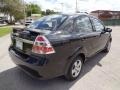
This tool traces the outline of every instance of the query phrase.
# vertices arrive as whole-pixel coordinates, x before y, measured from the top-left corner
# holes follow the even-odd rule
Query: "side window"
[[[73,30],[73,19],[68,19],[70,20],[66,20],[59,29],[60,30],[62,30],[62,33],[67,34],[72,32]]]
[[[81,17],[77,18],[76,22],[75,26],[76,24],[75,28],[76,26],[76,30],[79,34],[80,33],[92,32],[93,31],[92,26],[90,20],[87,16],[79,16]]]
[[[104,28],[104,27],[101,22],[97,19],[95,18],[91,18],[96,31],[99,32],[101,32]]]

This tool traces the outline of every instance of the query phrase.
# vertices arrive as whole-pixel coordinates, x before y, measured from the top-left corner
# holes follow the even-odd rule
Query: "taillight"
[[[44,41],[44,38],[39,36],[39,37],[36,38],[37,41]]]
[[[41,35],[38,35],[36,38],[32,48],[32,52],[39,54],[50,54],[55,53],[55,50],[54,49],[46,37]]]

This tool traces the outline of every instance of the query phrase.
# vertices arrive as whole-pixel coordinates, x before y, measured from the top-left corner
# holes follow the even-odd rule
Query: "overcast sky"
[[[118,10],[116,11],[120,10],[120,0],[77,0],[78,2],[78,10],[81,11],[85,11],[89,12],[95,10]],[[59,3],[63,3],[63,12],[75,12],[75,6],[76,0],[24,0],[28,3],[31,2],[37,4],[41,6],[42,10],[48,9],[52,9],[58,11],[62,11],[62,5]]]

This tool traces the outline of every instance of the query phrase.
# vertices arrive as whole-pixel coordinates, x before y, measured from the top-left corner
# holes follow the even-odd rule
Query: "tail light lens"
[[[54,49],[48,40],[45,36],[38,35],[36,38],[32,48],[32,52],[39,54],[50,54],[55,53],[55,50]]]

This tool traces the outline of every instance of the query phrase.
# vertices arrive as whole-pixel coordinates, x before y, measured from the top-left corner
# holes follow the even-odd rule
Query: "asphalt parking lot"
[[[85,63],[80,77],[76,81],[70,82],[64,80],[63,77],[60,77],[48,80],[40,80],[34,79],[29,76],[18,68],[11,60],[8,53],[8,48],[10,44],[10,36],[8,35],[4,37],[0,38],[0,90],[120,90],[120,27],[116,26],[117,27],[111,27],[113,30],[112,34],[113,38],[113,40],[110,52],[108,54],[102,53],[100,53],[95,56]]]

